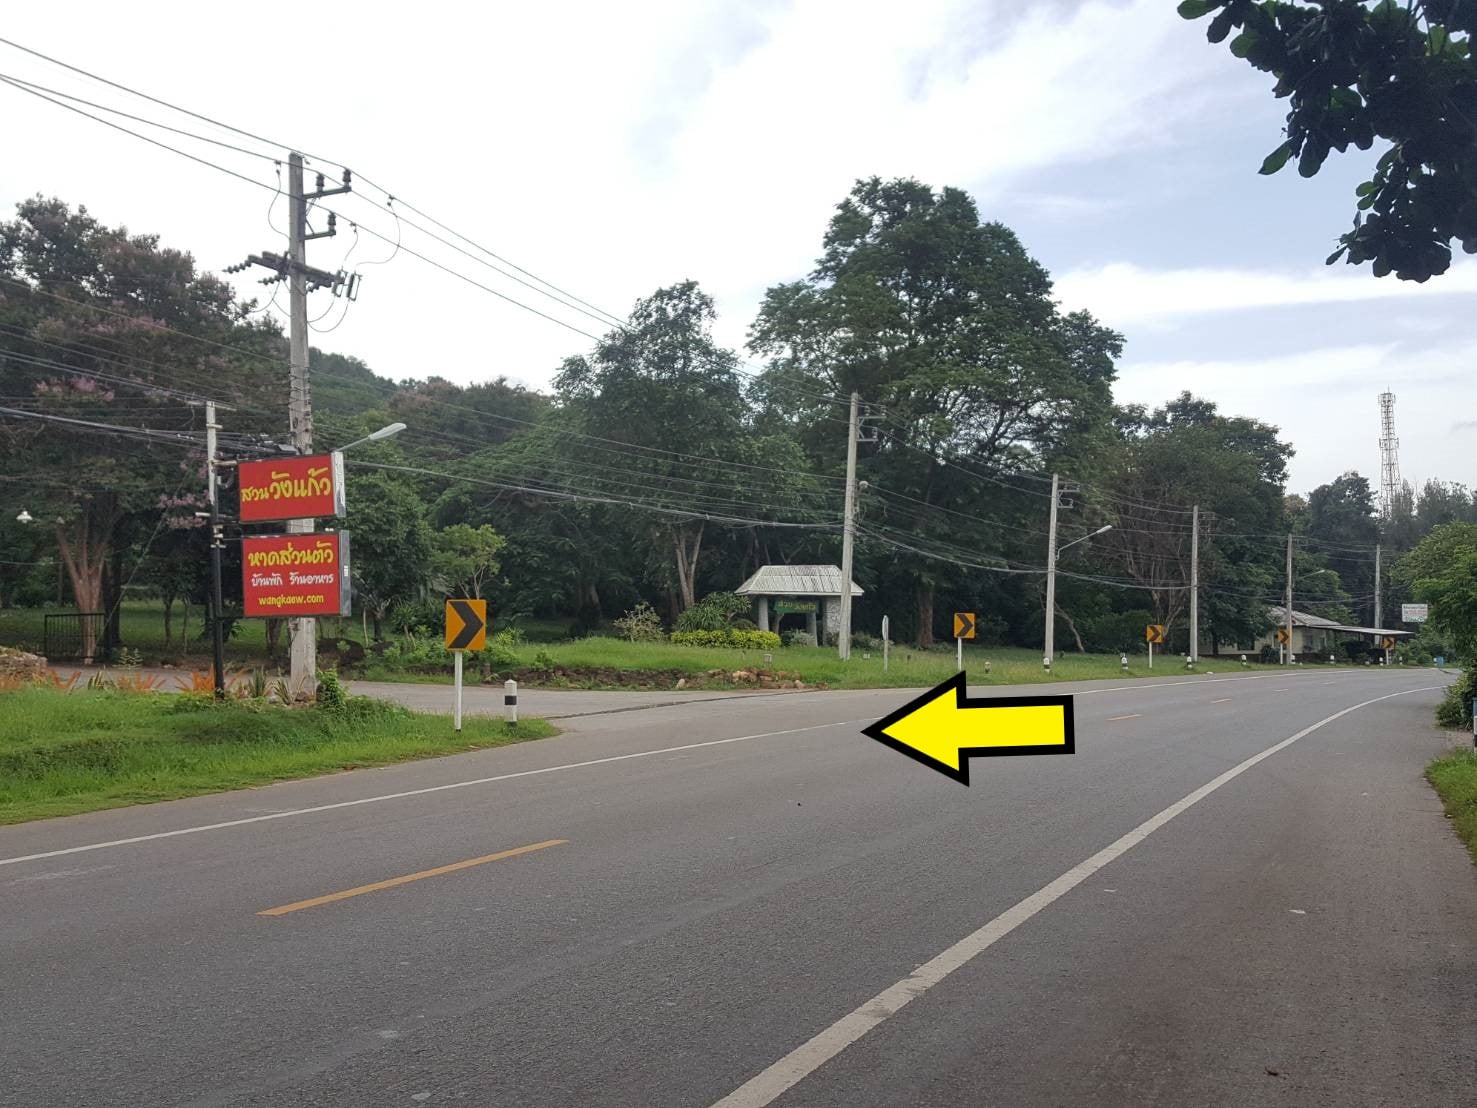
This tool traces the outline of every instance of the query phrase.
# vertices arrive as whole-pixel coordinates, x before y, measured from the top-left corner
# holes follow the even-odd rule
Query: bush
[[[674,630],[678,632],[719,631],[727,629],[735,618],[748,613],[749,603],[747,599],[730,592],[710,594],[678,616]]]
[[[318,706],[326,710],[343,713],[348,700],[347,692],[340,683],[336,672],[330,668],[319,672],[316,699]]]
[[[494,668],[512,667],[518,664],[518,656],[517,651],[522,642],[522,631],[517,628],[505,628],[488,636],[484,650],[475,657]]]
[[[621,617],[613,621],[613,625],[620,637],[632,642],[648,642],[661,641],[665,636],[660,617],[648,603],[642,601]]]
[[[387,622],[392,630],[402,633],[411,633],[428,634],[431,630],[440,628],[444,619],[444,605],[434,603],[430,601],[407,601],[396,603],[387,615]]]
[[[707,647],[721,647],[751,650],[778,650],[781,646],[781,638],[777,633],[766,631],[747,631],[729,628],[720,630],[677,631],[672,634],[671,640],[674,644]]]
[[[804,646],[813,647],[817,646],[816,636],[801,630],[788,630],[779,633],[783,646]]]
[[[1448,688],[1444,698],[1436,710],[1437,723],[1443,727],[1454,728],[1459,727],[1470,728],[1472,724],[1472,700],[1477,697],[1477,663],[1466,670],[1456,682]]]

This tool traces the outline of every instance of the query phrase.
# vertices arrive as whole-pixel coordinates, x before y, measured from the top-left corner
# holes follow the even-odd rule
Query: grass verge
[[[1477,753],[1471,750],[1453,751],[1428,765],[1426,775],[1438,794],[1457,834],[1467,846],[1475,864],[1477,861]]]
[[[30,688],[0,694],[0,825],[134,804],[155,802],[315,775],[503,745],[556,734],[557,729],[542,719],[526,719],[511,728],[499,720],[467,717],[461,735],[455,734],[449,717],[421,714],[367,698],[351,698],[343,709],[285,708],[257,701],[215,701],[202,697]]]
[[[635,643],[608,637],[592,637],[557,643],[523,645],[518,651],[518,665],[500,668],[498,680],[511,675],[527,686],[618,689],[641,687],[641,675],[650,675],[650,687],[671,688],[675,677],[684,676],[688,688],[734,688],[727,674],[759,667],[796,675],[807,684],[843,689],[931,687],[957,672],[954,648],[925,650],[899,645],[892,648],[889,667],[884,672],[880,651],[854,649],[850,661],[840,662],[834,647],[787,647],[773,652],[773,661],[765,666],[762,652],[676,645],[666,642]],[[1159,677],[1208,672],[1225,674],[1244,670],[1238,658],[1202,659],[1195,669],[1187,669],[1182,656],[1157,657],[1151,670],[1144,655],[1129,655],[1128,669],[1123,670],[1118,655],[1061,654],[1049,674],[1044,670],[1040,652],[1022,648],[965,646],[964,663],[971,685],[1000,685],[1095,679]],[[450,671],[410,673],[372,664],[355,675],[365,680],[431,682],[451,681]],[[1245,668],[1258,671],[1279,668],[1251,663]],[[723,677],[706,677],[713,670],[723,670]],[[1334,668],[1320,663],[1318,669]]]

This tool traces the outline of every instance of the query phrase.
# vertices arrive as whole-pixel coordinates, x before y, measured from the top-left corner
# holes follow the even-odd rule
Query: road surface
[[[910,695],[896,690],[760,696],[573,717],[558,739],[377,770],[0,830],[0,1105],[713,1105],[738,1106],[1471,1105],[1477,1084],[1477,878],[1420,772],[1447,741],[1429,724],[1441,673],[1311,672],[1057,686],[1076,693],[1077,754],[976,761],[967,789],[857,733]]]

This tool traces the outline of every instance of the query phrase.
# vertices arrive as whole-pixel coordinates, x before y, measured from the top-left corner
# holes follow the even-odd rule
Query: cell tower
[[[1400,486],[1398,455],[1399,441],[1394,432],[1394,411],[1395,395],[1387,390],[1379,395],[1381,419],[1381,436],[1379,442],[1381,454],[1381,475],[1380,508],[1381,516],[1387,521],[1391,516]]]

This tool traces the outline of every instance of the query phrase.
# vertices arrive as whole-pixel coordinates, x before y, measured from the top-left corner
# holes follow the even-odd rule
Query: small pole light
[[[1128,661],[1126,653],[1120,654],[1120,662],[1122,671],[1126,673],[1128,669]]]
[[[773,661],[773,653],[766,652],[763,656],[764,664],[767,666],[772,665]],[[864,655],[864,657],[868,657],[870,655]]]

